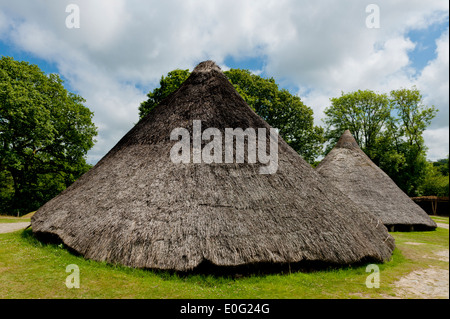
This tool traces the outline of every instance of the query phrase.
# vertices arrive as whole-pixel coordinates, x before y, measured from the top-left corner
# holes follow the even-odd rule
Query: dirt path
[[[21,229],[25,229],[29,224],[30,226],[30,222],[19,222],[15,223],[0,223],[0,233],[7,233],[16,231]]]
[[[428,299],[449,298],[449,274],[448,270],[435,268],[436,267],[429,267],[431,268],[412,272],[395,283],[396,289],[396,295],[401,298]]]
[[[441,223],[438,222],[436,223],[438,227],[449,229],[449,224]]]
[[[449,271],[446,269],[440,269],[435,267],[431,267],[426,269],[414,271],[403,277],[394,284],[396,288],[395,292],[397,297],[402,298],[427,299],[449,298]],[[444,250],[435,252],[431,255],[423,256],[427,258],[435,259],[449,263],[449,249]],[[438,227],[449,229],[449,224],[437,223]],[[406,243],[409,244],[422,244],[420,243]]]

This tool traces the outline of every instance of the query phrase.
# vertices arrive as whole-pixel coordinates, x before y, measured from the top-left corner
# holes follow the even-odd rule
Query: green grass
[[[4,215],[0,214],[0,223],[9,223],[26,222],[30,222],[31,218],[34,214],[36,212],[31,212],[27,214],[20,217],[17,217],[9,215]]]
[[[0,235],[0,298],[168,298],[181,298],[192,299],[201,298],[254,299],[261,298],[272,299],[295,298],[323,299],[330,298],[336,299],[349,298],[387,298],[395,295],[393,284],[396,280],[412,271],[432,266],[448,270],[448,263],[426,257],[436,251],[448,249],[449,233],[447,229],[439,228],[434,232],[392,233],[396,240],[397,247],[390,261],[380,265],[380,288],[368,289],[365,284],[367,276],[366,266],[340,268],[307,273],[298,272],[289,274],[257,275],[246,277],[232,278],[202,275],[181,276],[164,272],[135,269],[87,260],[80,256],[73,255],[61,245],[45,245],[35,239],[30,229]],[[67,274],[66,265],[75,264],[80,268],[80,289],[68,289],[65,284]],[[412,242],[424,245],[411,245]]]
[[[439,216],[431,216],[431,217],[435,222],[440,223],[449,224],[449,217]]]
[[[0,218],[0,223],[11,223],[26,222],[30,222],[30,218],[23,219],[21,218]]]

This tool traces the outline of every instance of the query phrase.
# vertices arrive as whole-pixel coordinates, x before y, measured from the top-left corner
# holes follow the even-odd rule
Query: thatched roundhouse
[[[259,168],[264,164],[246,162],[242,163],[173,163],[169,156],[175,142],[169,138],[174,128],[185,128],[193,135],[193,121],[201,120],[202,128],[217,128],[223,133],[226,128],[271,128],[268,124],[253,112],[214,62],[207,61],[199,64],[182,86],[131,129],[95,166],[64,191],[41,207],[32,218],[32,229],[36,236],[58,238],[66,245],[86,258],[140,268],[190,271],[205,264],[227,267],[250,265],[320,262],[334,264],[348,264],[364,261],[382,262],[389,259],[395,246],[393,239],[379,220],[365,213],[339,191],[326,184],[310,165],[279,137],[278,142],[278,168],[275,174],[261,174]]]
[[[370,158],[362,151],[349,130],[346,130],[340,138],[336,145],[315,169],[330,182],[348,196],[356,203],[365,207],[372,214],[383,221],[390,231],[431,230],[437,227],[436,223],[430,218],[426,212],[406,195],[385,172],[372,162]]]

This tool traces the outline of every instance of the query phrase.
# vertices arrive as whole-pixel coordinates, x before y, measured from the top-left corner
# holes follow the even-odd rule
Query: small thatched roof
[[[368,156],[362,151],[349,130],[346,130],[341,137],[336,145],[315,169],[332,184],[338,188],[355,202],[366,207],[374,216],[382,220],[385,225],[391,230],[423,230],[434,229],[437,225],[428,215],[428,214],[406,195],[385,172],[372,162]]]
[[[208,61],[199,64],[180,88],[166,99],[129,131],[105,157],[67,189],[39,209],[32,218],[32,230],[36,235],[58,237],[68,246],[87,258],[135,267],[189,271],[204,263],[219,266],[228,266],[314,262],[346,264],[369,260],[379,262],[389,259],[394,247],[394,240],[380,221],[360,209],[339,191],[327,185],[311,166],[279,137],[278,142],[278,169],[275,174],[260,174],[259,168],[264,164],[240,163],[173,163],[170,158],[170,151],[175,142],[170,140],[170,132],[176,128],[185,128],[193,135],[193,120],[201,120],[202,128],[218,128],[223,135],[225,128],[265,128],[269,131],[269,125],[252,111],[215,63]]]

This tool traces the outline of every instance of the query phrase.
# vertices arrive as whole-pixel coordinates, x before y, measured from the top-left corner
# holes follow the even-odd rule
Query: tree
[[[412,89],[405,89],[393,90],[390,94],[392,107],[396,114],[396,119],[395,119],[397,130],[393,130],[389,132],[394,142],[395,147],[404,157],[404,162],[399,169],[399,173],[394,175],[394,181],[401,185],[403,190],[408,194],[412,196],[418,195],[418,189],[423,182],[427,174],[428,163],[426,159],[426,155],[427,149],[424,142],[423,133],[430,124],[432,119],[436,116],[437,111],[434,106],[429,107],[422,104],[422,96],[417,88],[413,87]],[[380,152],[378,156],[383,156]]]
[[[304,105],[299,97],[293,95],[284,89],[280,89],[273,78],[266,79],[254,74],[247,70],[236,69],[232,69],[224,72],[225,74],[241,96],[253,110],[273,127],[278,129],[281,137],[308,162],[313,163],[316,157],[320,155],[322,151],[323,137],[323,129],[314,125],[313,113],[312,109]],[[161,76],[160,87],[155,89],[148,94],[148,100],[142,102],[139,110],[141,119],[166,97],[177,89],[185,80],[190,75],[189,70],[175,70],[168,73],[167,77]]]
[[[390,119],[391,107],[389,100],[386,94],[378,94],[370,90],[358,91],[345,94],[342,92],[340,98],[331,98],[332,105],[324,111],[326,116],[324,122],[327,128],[325,137],[330,143],[327,149],[326,153],[335,145],[342,134],[347,128],[351,131],[355,139],[362,149],[368,154],[374,154],[377,139]]]
[[[97,134],[96,128],[92,122],[93,113],[82,104],[86,101],[81,97],[68,91],[63,87],[63,82],[57,74],[45,75],[38,66],[23,62],[16,61],[9,57],[3,57],[0,61],[0,169],[2,180],[2,186],[1,207],[8,212],[27,212],[36,209],[64,189],[90,168],[85,159],[86,152],[94,145],[94,138]]]
[[[449,185],[448,162],[448,158],[433,162],[429,162],[426,168],[426,172],[425,177],[423,181],[419,187],[418,196],[449,196]]]
[[[449,156],[448,154],[446,159],[441,159],[432,163],[435,168],[439,171],[441,175],[445,176],[449,176]]]
[[[162,76],[160,82],[160,87],[155,88],[155,89],[147,94],[148,99],[146,101],[142,102],[139,108],[139,113],[141,119],[147,114],[152,111],[154,107],[158,105],[162,100],[168,96],[177,89],[178,89],[183,82],[188,78],[190,74],[189,70],[183,70],[177,69],[168,73],[166,77]]]
[[[330,143],[327,152],[332,148],[340,136],[346,129],[350,130],[365,153],[396,182],[398,186],[410,196],[418,195],[419,188],[427,173],[426,147],[424,143],[423,133],[437,113],[435,106],[430,107],[423,105],[422,97],[418,89],[414,87],[410,89],[392,90],[389,95],[375,93],[371,91],[360,91],[344,94],[340,97],[330,99],[332,103],[330,107],[326,109],[325,113],[328,117],[323,121],[327,124],[325,136]]]

